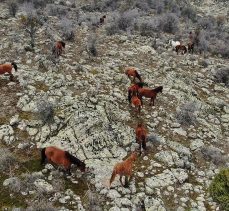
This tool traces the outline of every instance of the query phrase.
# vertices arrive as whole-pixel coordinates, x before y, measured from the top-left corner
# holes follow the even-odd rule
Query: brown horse
[[[134,105],[138,112],[140,114],[142,103],[139,97],[138,96],[136,91],[134,91],[132,95],[131,101],[132,105]]]
[[[117,174],[120,175],[120,181],[122,186],[127,187],[129,183],[131,175],[132,175],[133,162],[137,159],[137,153],[135,152],[133,152],[127,159],[121,162],[116,164],[114,167],[111,178],[110,179],[110,187],[111,185],[111,184],[114,180]],[[123,175],[125,178],[125,184],[123,185],[122,179]]]
[[[16,72],[17,70],[17,66],[15,62],[13,62],[10,64],[6,63],[8,64],[1,64],[0,67],[0,74],[3,74],[8,73],[10,76],[10,80],[12,81],[14,77],[12,73],[12,69],[14,68]]]
[[[161,92],[162,92],[163,88],[163,86],[160,86],[156,88],[151,90],[152,89],[144,88],[140,88],[138,91],[142,106],[143,104],[142,97],[151,98],[150,102],[150,106],[153,100],[153,105],[154,107],[154,102],[158,93]]]
[[[55,43],[55,47],[54,45],[52,52],[53,50],[53,55],[54,53],[56,57],[59,57],[61,55],[65,48],[65,43],[62,41],[58,41]]]
[[[147,131],[145,127],[144,127],[142,123],[139,123],[136,129],[135,128],[136,137],[136,141],[139,145],[140,153],[141,155],[141,148],[142,146],[143,150],[146,150],[146,143]]]
[[[104,15],[104,16],[100,18],[100,25],[104,24],[104,21],[106,17],[106,15]]]
[[[141,77],[137,71],[134,67],[129,67],[125,69],[125,73],[131,81],[131,75],[133,78],[132,82],[136,82],[135,81],[136,76],[138,78],[140,82],[142,82],[142,78]]]
[[[77,158],[70,154],[69,152],[65,151],[53,146],[48,147],[44,148],[41,151],[41,164],[44,164],[47,157],[48,162],[54,163],[55,164],[60,165],[64,167],[66,173],[71,174],[70,170],[71,166],[71,164],[76,164],[77,166],[81,171],[81,172],[85,172],[86,168],[86,167],[85,163],[81,161]]]
[[[188,43],[188,52],[193,54],[194,50],[194,43]]]
[[[178,56],[178,52],[181,51],[183,55],[184,54],[188,51],[187,50],[186,46],[182,45],[177,45],[175,48],[175,49],[177,53]]]
[[[128,88],[128,99],[129,103],[131,103],[131,99],[133,95],[134,91],[135,92],[137,93],[139,88],[143,88],[144,85],[148,86],[147,85],[147,84],[143,82],[139,82],[137,83],[136,83],[132,85]]]

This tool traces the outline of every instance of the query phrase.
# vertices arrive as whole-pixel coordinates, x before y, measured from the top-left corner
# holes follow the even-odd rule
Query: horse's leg
[[[122,180],[122,175],[120,175],[120,179],[119,179],[122,186],[124,186]]]
[[[139,115],[141,111],[141,106],[139,104],[138,111]]]
[[[153,97],[150,99],[150,107],[152,105]]]
[[[127,174],[125,177],[125,183],[124,187],[127,188],[129,185],[129,180]]]
[[[10,81],[13,81],[14,77],[12,73],[10,73]]]

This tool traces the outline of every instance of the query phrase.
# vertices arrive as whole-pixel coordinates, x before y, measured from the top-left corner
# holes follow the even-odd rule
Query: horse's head
[[[14,68],[16,72],[17,70],[17,66],[15,62],[12,62],[11,64]]]
[[[60,42],[63,48],[65,48],[65,42],[61,41]]]
[[[86,164],[83,162],[82,162],[77,165],[81,172],[85,172],[86,170]]]
[[[104,15],[103,17],[105,20],[106,16],[106,15]]]
[[[158,88],[158,92],[161,92],[162,94],[163,86],[159,86]]]

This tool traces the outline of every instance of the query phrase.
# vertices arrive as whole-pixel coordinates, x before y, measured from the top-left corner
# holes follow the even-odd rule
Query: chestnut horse
[[[183,55],[184,54],[188,51],[187,50],[186,46],[182,45],[177,45],[175,48],[175,49],[177,53],[178,56],[178,52],[181,51]]]
[[[143,104],[142,97],[151,98],[150,102],[150,106],[153,100],[153,105],[154,107],[154,102],[158,93],[161,92],[162,92],[163,88],[163,86],[160,86],[156,88],[151,90],[152,89],[144,88],[140,88],[138,91],[142,106]]]
[[[13,62],[10,64],[6,63],[8,64],[1,64],[0,67],[0,74],[3,74],[8,73],[10,76],[10,80],[12,81],[14,77],[12,73],[12,69],[14,68],[16,72],[17,70],[17,66],[15,62]]]
[[[125,73],[131,81],[131,75],[133,77],[133,81],[131,82],[135,82],[135,80],[136,76],[138,78],[140,82],[142,82],[142,78],[141,77],[137,71],[134,67],[129,67],[125,69]]]
[[[106,17],[106,15],[104,15],[104,16],[100,18],[100,25],[102,25],[103,24]]]
[[[53,51],[53,55],[54,53],[56,57],[60,56],[65,48],[65,43],[62,41],[57,41],[55,44],[55,45],[52,50]]]
[[[146,150],[146,143],[147,131],[145,127],[144,127],[142,123],[140,123],[137,126],[136,130],[135,128],[136,140],[136,141],[139,145],[140,153],[141,155],[141,148],[143,148],[143,150]]]
[[[142,103],[139,97],[138,96],[136,91],[134,91],[132,95],[131,102],[133,106],[134,104],[135,108],[137,108],[138,113],[140,114]]]
[[[71,174],[70,170],[71,166],[71,164],[76,164],[77,166],[81,171],[81,172],[85,172],[86,167],[85,163],[81,161],[77,158],[70,154],[69,152],[65,151],[53,146],[48,147],[44,148],[41,151],[41,164],[44,164],[47,157],[48,162],[54,163],[55,164],[60,165],[64,167],[66,173]]]
[[[137,93],[139,88],[143,88],[144,85],[148,85],[147,84],[143,82],[139,82],[137,83],[136,83],[132,85],[128,88],[128,99],[129,103],[131,103],[131,99],[134,92],[136,92]]]
[[[120,175],[120,181],[122,186],[127,187],[129,183],[131,175],[132,175],[133,162],[137,159],[137,154],[136,152],[132,152],[130,156],[125,160],[121,162],[116,164],[114,167],[111,178],[110,179],[110,187],[111,185],[111,184],[114,180],[117,174]],[[122,179],[123,175],[125,178],[125,184],[123,185]]]

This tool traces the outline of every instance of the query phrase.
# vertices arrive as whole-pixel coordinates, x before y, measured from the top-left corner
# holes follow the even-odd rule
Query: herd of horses
[[[143,80],[141,76],[138,72],[134,67],[128,67],[124,69],[125,73],[130,80],[132,85],[128,89],[128,100],[130,104],[135,107],[137,113],[139,114],[143,106],[143,98],[150,98],[150,105],[155,105],[155,101],[157,94],[163,90],[163,86],[159,86],[153,89],[148,88],[148,85]],[[121,185],[125,187],[128,186],[132,173],[133,163],[137,158],[139,150],[141,156],[142,149],[146,151],[147,129],[140,121],[137,125],[135,131],[136,141],[139,145],[139,149],[137,149],[133,152],[130,155],[127,159],[115,165],[110,179],[109,186],[111,186],[111,183],[115,180],[116,175],[120,175],[120,179]],[[69,153],[68,151],[65,151],[54,146],[49,146],[41,150],[41,164],[44,164],[46,161],[55,165],[64,167],[65,173],[70,174],[71,165],[74,164],[83,172],[87,172],[89,170],[86,167],[85,163]],[[11,82],[13,79],[12,69],[18,70],[17,65],[14,61],[10,64],[4,64],[0,65],[0,74],[9,73]],[[62,41],[57,41],[52,49],[52,53],[57,57],[61,56],[64,51],[65,47],[65,43]],[[180,50],[183,54],[187,52],[187,48],[179,42],[170,41],[170,43],[177,53],[177,55]],[[194,43],[188,43],[188,51],[193,52],[194,47]],[[100,24],[103,24],[106,17],[107,16],[103,16],[100,20]],[[124,185],[122,179],[123,175],[125,178],[125,183]]]

